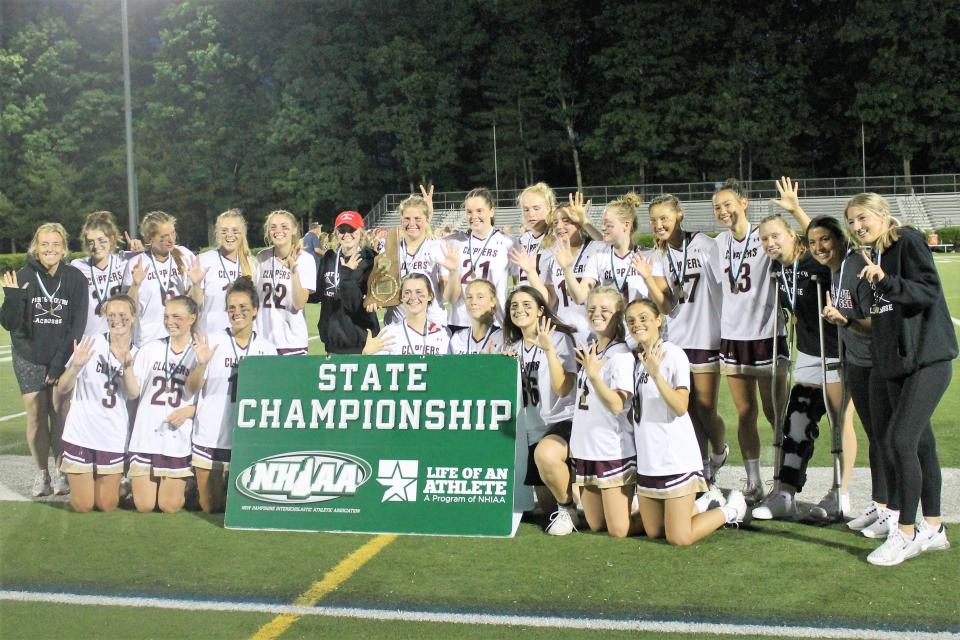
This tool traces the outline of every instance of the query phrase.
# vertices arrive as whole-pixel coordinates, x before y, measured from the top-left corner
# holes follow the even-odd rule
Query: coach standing
[[[31,454],[38,468],[32,492],[37,497],[54,492],[61,496],[69,491],[69,485],[59,471],[55,469],[52,480],[48,468],[48,455],[52,445],[57,465],[63,452],[60,440],[63,422],[57,414],[52,392],[72,353],[73,343],[82,337],[86,320],[89,295],[85,276],[77,269],[66,264],[67,233],[60,223],[46,223],[37,228],[28,252],[26,266],[18,272],[9,271],[3,274],[4,301],[0,313],[0,322],[12,335],[12,361],[25,407],[27,439]]]

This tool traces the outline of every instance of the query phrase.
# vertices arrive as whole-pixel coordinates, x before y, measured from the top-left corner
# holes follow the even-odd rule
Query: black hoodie
[[[935,263],[922,233],[914,229],[906,227],[899,230],[900,238],[874,259],[884,272],[884,277],[874,288],[871,309],[873,362],[881,378],[890,380],[909,375],[918,369],[936,362],[953,360],[958,354],[958,344]]]
[[[319,336],[328,354],[360,354],[365,344],[367,329],[374,335],[379,334],[379,325],[376,314],[365,311],[363,299],[367,291],[367,282],[376,253],[364,246],[361,250],[362,260],[355,271],[341,265],[337,270],[337,251],[330,249],[322,257],[318,268],[317,281],[317,290],[312,299],[321,302],[321,311],[318,323]]]
[[[47,367],[47,377],[55,379],[60,377],[72,352],[73,342],[81,339],[85,327],[90,294],[88,290],[86,277],[78,269],[62,262],[53,276],[32,256],[28,256],[26,266],[17,273],[18,285],[28,284],[27,288],[4,288],[4,299],[0,315],[0,324],[11,333],[13,348],[21,357],[33,363]],[[40,285],[40,281],[51,296],[49,300]]]

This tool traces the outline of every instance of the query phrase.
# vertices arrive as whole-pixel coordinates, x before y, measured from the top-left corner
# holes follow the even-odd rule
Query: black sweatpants
[[[844,367],[845,381],[856,411],[868,440],[868,451],[870,466],[872,500],[877,503],[888,504],[888,496],[886,476],[884,470],[883,442],[878,438],[876,429],[874,425],[870,402],[870,377],[872,368],[854,365],[847,362]]]
[[[942,480],[935,439],[930,421],[939,401],[950,384],[952,373],[952,361],[942,361],[924,367],[907,376],[886,382],[892,413],[888,426],[885,443],[893,461],[895,478],[900,496],[900,525],[915,525],[918,504],[922,506],[922,514],[927,517],[939,517],[941,513],[941,490]]]

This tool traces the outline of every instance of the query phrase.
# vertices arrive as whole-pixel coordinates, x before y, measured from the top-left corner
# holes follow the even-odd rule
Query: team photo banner
[[[515,531],[513,514],[518,388],[518,361],[499,355],[463,356],[290,357],[270,356],[245,358],[240,364],[225,526],[229,528],[384,533],[509,536]]]

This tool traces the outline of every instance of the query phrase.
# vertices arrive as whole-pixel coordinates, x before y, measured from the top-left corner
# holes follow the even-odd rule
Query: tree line
[[[273,208],[287,208],[302,218],[328,222],[342,208],[369,209],[385,192],[414,191],[419,182],[454,190],[478,186],[517,188],[541,179],[557,185],[645,183],[768,178],[785,174],[808,177],[860,175],[862,123],[870,175],[955,172],[960,164],[959,4],[946,0],[899,4],[882,0],[821,0],[767,3],[643,2],[584,2],[577,0],[136,0],[128,3],[135,147],[140,211],[161,209],[177,215],[187,243],[204,244],[208,222],[226,208],[239,207],[256,223]],[[38,220],[61,220],[73,231],[87,212],[105,208],[126,219],[120,0],[4,0],[0,10],[0,247],[23,247]]]

